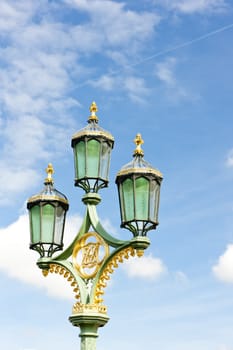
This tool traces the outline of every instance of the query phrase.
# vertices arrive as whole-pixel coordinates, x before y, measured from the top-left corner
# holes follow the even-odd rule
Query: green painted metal
[[[133,238],[129,240],[119,240],[105,230],[99,219],[96,206],[102,201],[98,191],[103,188],[108,186],[108,182],[111,152],[114,145],[114,137],[98,125],[97,107],[94,101],[90,108],[91,115],[88,120],[88,125],[73,135],[71,143],[74,154],[75,176],[75,185],[81,188],[86,192],[82,199],[87,208],[80,228],[70,245],[61,253],[54,257],[54,253],[63,248],[63,237],[65,218],[69,205],[66,196],[54,188],[52,176],[54,171],[51,163],[46,170],[48,175],[44,182],[45,186],[44,190],[37,195],[31,197],[26,205],[30,213],[31,249],[37,250],[41,257],[37,262],[38,267],[43,271],[45,277],[49,272],[58,273],[65,278],[71,285],[75,294],[76,302],[73,306],[72,315],[68,318],[74,326],[80,328],[81,350],[96,350],[96,340],[98,336],[98,328],[104,326],[109,320],[102,298],[109,276],[120,263],[134,255],[142,256],[144,250],[149,246],[150,242],[146,235],[149,230],[155,228],[158,223],[158,215],[159,197],[162,174],[143,159],[143,152],[141,148],[143,141],[140,134],[135,137],[136,149],[134,153],[134,160],[124,166],[117,175],[116,180],[119,195],[121,216],[121,226],[130,230],[133,234]]]
[[[80,333],[79,335],[81,339],[81,349],[79,350],[96,350],[96,342],[98,335],[98,328],[103,326],[108,322],[109,318],[108,316],[105,316],[98,313],[92,313],[94,314],[78,315],[73,315],[69,317],[70,322],[75,326],[80,328]]]
[[[101,200],[100,195],[95,193],[90,193],[83,196],[83,201],[86,206],[86,212],[81,227],[70,246],[62,253],[52,258],[47,257],[40,258],[37,263],[38,267],[44,270],[49,270],[52,264],[62,267],[70,273],[78,286],[80,298],[79,303],[85,305],[94,305],[95,302],[96,288],[104,270],[117,254],[129,247],[140,250],[146,249],[150,243],[148,237],[135,237],[130,240],[118,240],[105,230],[100,221],[98,216],[96,207]],[[77,241],[85,234],[90,231],[94,231],[111,247],[111,251],[108,256],[100,267],[95,277],[89,279],[85,279],[81,277],[71,261],[72,254]],[[107,315],[87,308],[83,313],[72,314],[69,319],[72,324],[80,328],[81,350],[96,350],[96,340],[98,336],[98,328],[105,325],[109,318]]]

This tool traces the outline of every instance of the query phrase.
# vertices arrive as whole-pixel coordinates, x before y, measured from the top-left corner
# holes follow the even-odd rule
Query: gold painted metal
[[[42,271],[43,276],[46,277],[48,276],[49,271],[44,269]]]
[[[53,164],[49,163],[47,169],[46,167],[47,178],[45,180],[45,184],[53,184],[54,182],[52,176],[53,173],[54,175],[54,170],[52,165]]]
[[[63,277],[67,279],[68,283],[69,281],[72,288],[73,286],[73,291],[75,294],[75,299],[80,300],[80,293],[78,285],[75,278],[70,271],[63,266],[56,264],[50,264],[50,267],[48,272],[63,275]]]
[[[135,256],[136,252],[136,250],[132,247],[128,247],[120,251],[115,255],[112,258],[108,263],[100,277],[95,290],[94,301],[96,304],[100,304],[104,301],[103,300],[102,296],[104,293],[103,289],[107,286],[107,281],[110,280],[110,276],[118,266],[119,263],[123,263],[124,259],[129,259],[130,256]]]
[[[90,107],[90,110],[91,114],[88,121],[96,121],[94,122],[98,123],[98,118],[96,114],[97,111],[98,113],[98,108],[95,102],[93,101]]]
[[[156,176],[156,177],[163,178],[163,177],[162,173],[158,170],[148,166],[148,167],[145,166],[141,167],[137,167],[134,165],[130,167],[124,167],[118,172],[117,177],[120,176],[125,175],[132,174],[132,172],[138,174],[138,175],[142,174],[145,175],[147,174],[148,175],[152,174]],[[138,133],[135,138],[134,141],[135,145],[136,143],[136,148],[134,151],[134,156],[139,156],[143,157],[144,155],[144,153],[142,149],[141,150],[141,145],[145,143],[144,142],[142,138],[140,133]]]
[[[73,305],[72,314],[89,313],[87,314],[94,313],[98,313],[107,314],[107,307],[103,305],[89,304],[82,304],[78,302]]]
[[[44,201],[42,200],[46,201],[51,200],[62,202],[66,204],[68,204],[68,200],[67,200],[64,198],[54,195],[49,195],[37,194],[39,195],[32,196],[28,202],[30,203],[38,201]]]
[[[65,198],[52,194],[51,195],[43,193],[39,193],[29,198],[28,203],[30,203],[42,201],[57,201],[62,202],[66,204],[68,204],[68,200]],[[47,185],[51,184],[52,186],[54,183],[54,179],[53,181],[52,174],[54,173],[54,169],[51,163],[49,163],[47,168],[46,169],[47,177],[44,181],[44,184]]]
[[[136,143],[136,148],[134,152],[134,155],[139,155],[143,156],[144,154],[143,150],[141,149],[141,145],[145,143],[144,142],[142,138],[140,133],[138,133],[135,138],[134,141],[135,145]]]
[[[151,168],[147,167],[149,168],[144,167],[144,168],[135,167],[133,168],[129,168],[123,169],[118,172],[117,176],[123,175],[132,174],[132,172],[139,174],[141,173],[145,175],[146,174],[153,174],[157,176],[158,177],[163,178],[163,176],[161,172],[159,170]]]
[[[80,138],[88,136],[94,136],[98,137],[101,136],[106,139],[111,141],[114,142],[114,137],[107,131],[99,127],[95,128],[89,128],[85,127],[77,132],[72,136],[72,140],[80,139]],[[91,116],[90,114],[88,121],[88,122],[95,121],[97,125],[98,121],[98,118],[96,114],[96,113],[98,110],[97,106],[95,102],[94,101],[90,107]]]
[[[83,130],[79,131],[73,135],[72,139],[80,138],[86,136],[100,136],[104,137],[104,138],[109,140],[114,141],[114,137],[108,132],[103,129],[102,130],[96,129],[98,130],[91,130],[81,129]]]
[[[137,257],[139,257],[139,258],[143,256],[144,254],[144,250],[136,250]]]
[[[82,236],[76,244],[73,251],[72,257],[74,266],[78,272],[81,277],[89,279],[94,277],[97,273],[100,267],[106,258],[109,254],[109,247],[101,237],[95,232],[89,232]]]

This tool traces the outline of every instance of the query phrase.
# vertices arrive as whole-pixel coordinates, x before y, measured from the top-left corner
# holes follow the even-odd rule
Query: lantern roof
[[[135,138],[134,142],[136,145],[133,156],[134,157],[132,161],[123,166],[119,172],[117,174],[117,178],[120,176],[126,176],[133,173],[136,174],[142,174],[147,175],[151,174],[153,175],[161,180],[163,179],[163,177],[162,173],[158,170],[152,167],[152,165],[148,162],[144,160],[144,153],[142,149],[141,150],[141,146],[144,142],[141,136],[142,135],[138,133]]]
[[[72,137],[72,141],[71,143],[72,147],[73,147],[78,139],[86,138],[85,137],[85,136],[94,137],[101,137],[110,141],[113,143],[114,142],[114,138],[111,133],[105,130],[98,125],[98,118],[96,114],[98,110],[98,108],[95,102],[92,102],[90,109],[91,114],[89,117],[88,121],[88,125],[75,133]]]
[[[39,193],[30,197],[27,203],[27,207],[30,209],[36,202],[47,201],[55,201],[63,203],[67,208],[68,210],[68,200],[66,196],[59,191],[54,188],[54,181],[51,175],[55,172],[51,163],[49,163],[47,169],[46,167],[47,176],[45,180],[44,181],[45,188]]]

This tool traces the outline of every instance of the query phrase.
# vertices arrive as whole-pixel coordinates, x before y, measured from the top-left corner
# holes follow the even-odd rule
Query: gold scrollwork
[[[84,312],[91,313],[91,312],[96,313],[96,312],[99,313],[106,314],[107,312],[107,307],[103,305],[89,304],[82,304],[78,302],[73,305],[72,313],[75,314],[86,313]]]
[[[104,301],[103,300],[102,296],[104,293],[103,289],[107,286],[107,282],[110,278],[110,276],[118,266],[119,263],[123,263],[124,259],[129,259],[130,256],[134,257],[136,253],[138,256],[142,256],[142,252],[140,250],[140,255],[138,255],[136,250],[132,247],[128,247],[120,251],[115,255],[112,258],[108,263],[104,269],[102,273],[96,286],[95,292],[94,301],[96,304],[100,304]]]
[[[109,247],[101,237],[95,232],[89,232],[84,235],[81,238],[76,244],[73,251],[72,257],[74,266],[78,272],[81,277],[89,279],[95,276],[103,262],[109,254]]]
[[[60,265],[56,264],[50,264],[50,268],[49,268],[48,272],[63,275],[63,277],[67,279],[68,283],[69,281],[72,288],[73,286],[73,291],[75,294],[75,299],[80,300],[80,293],[78,285],[75,279],[75,278],[70,271],[69,271],[64,267]]]

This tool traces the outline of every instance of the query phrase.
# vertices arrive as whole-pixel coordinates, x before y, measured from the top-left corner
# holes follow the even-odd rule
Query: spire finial
[[[54,171],[53,167],[51,163],[49,163],[47,169],[46,167],[47,178],[46,178],[44,183],[47,184],[53,184],[54,182],[52,176],[52,175],[54,172]]]
[[[134,141],[134,142],[136,145],[136,149],[134,151],[134,156],[143,156],[144,154],[143,150],[141,149],[141,145],[145,143],[144,142],[142,138],[140,133],[138,133],[135,138]]]
[[[94,122],[98,123],[98,118],[96,114],[97,111],[98,113],[98,108],[95,102],[93,101],[90,107],[91,116],[90,114],[88,122],[94,121]]]

